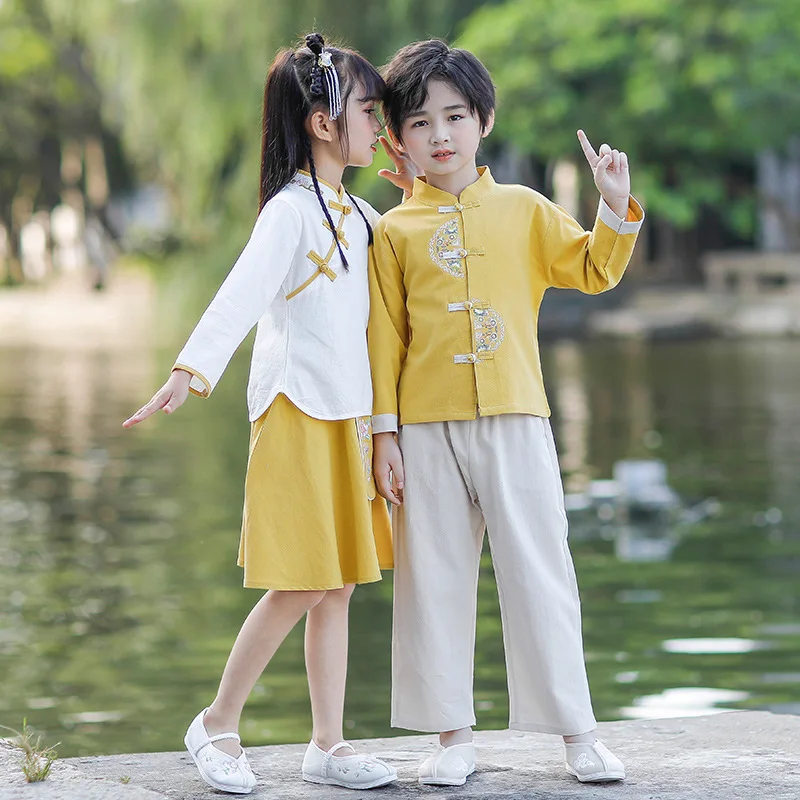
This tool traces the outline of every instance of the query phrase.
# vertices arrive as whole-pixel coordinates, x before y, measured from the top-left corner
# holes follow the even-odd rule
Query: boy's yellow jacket
[[[466,188],[458,198],[416,179],[412,198],[384,215],[376,227],[370,261],[370,317],[368,337],[374,391],[373,424],[374,432],[397,430],[398,416],[400,424],[466,419],[508,413],[550,414],[543,384],[537,340],[538,313],[544,292],[550,286],[598,293],[616,286],[627,266],[645,213],[631,197],[627,221],[620,220],[602,200],[593,231],[587,232],[561,208],[527,186],[497,184],[484,166],[477,181]]]

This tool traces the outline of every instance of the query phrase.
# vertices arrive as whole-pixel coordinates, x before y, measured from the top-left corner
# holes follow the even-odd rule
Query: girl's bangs
[[[385,84],[381,76],[374,66],[361,55],[351,51],[349,57],[348,71],[350,79],[354,82],[349,91],[355,90],[355,84],[360,84],[364,89],[364,95],[358,100],[382,100],[385,93]]]

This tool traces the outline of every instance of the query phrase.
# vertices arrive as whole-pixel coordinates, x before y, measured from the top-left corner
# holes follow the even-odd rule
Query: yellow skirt
[[[381,579],[380,569],[392,569],[391,527],[386,502],[376,494],[372,471],[372,442],[370,418],[324,421],[306,416],[281,393],[262,416],[252,424],[238,565],[244,568],[244,587],[281,590],[321,590],[341,588],[344,584],[374,582]]]

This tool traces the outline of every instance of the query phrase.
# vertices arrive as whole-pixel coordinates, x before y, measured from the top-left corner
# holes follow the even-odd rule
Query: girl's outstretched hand
[[[600,146],[599,152],[595,151],[583,130],[578,130],[577,135],[587,161],[592,170],[596,187],[609,207],[622,219],[626,219],[630,192],[630,177],[627,153],[612,148],[605,143]]]
[[[181,369],[174,369],[168,380],[149,402],[123,423],[123,428],[129,428],[143,421],[159,410],[163,409],[165,413],[170,414],[179,408],[185,401],[188,395],[191,378],[191,374]]]
[[[389,169],[380,169],[378,175],[389,181],[397,187],[403,190],[406,199],[411,196],[414,179],[422,173],[409,158],[394,147],[386,136],[380,136],[379,139],[385,151],[395,166],[394,172]]]

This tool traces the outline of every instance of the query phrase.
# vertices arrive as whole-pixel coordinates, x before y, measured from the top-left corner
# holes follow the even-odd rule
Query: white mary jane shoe
[[[318,747],[313,740],[309,744],[304,757],[302,767],[302,776],[304,780],[314,783],[338,786],[351,789],[369,789],[387,785],[397,779],[397,773],[395,769],[378,758],[356,754],[348,756],[334,756],[335,752],[344,747],[355,749],[349,743],[341,742],[330,748],[327,752]]]
[[[184,738],[185,745],[204,781],[212,787],[220,791],[241,794],[249,794],[256,787],[257,782],[244,751],[238,758],[227,754],[215,747],[212,743],[226,739],[233,739],[240,743],[239,734],[231,732],[209,736],[203,721],[207,709],[203,709],[195,718],[190,725]]]
[[[601,782],[620,781],[626,778],[624,764],[597,739],[593,744],[585,743],[565,743],[566,753],[566,770],[582,782]]]
[[[419,770],[419,783],[425,785],[461,786],[465,784],[467,777],[473,773],[476,767],[475,763],[474,744],[470,742],[444,747],[437,744],[437,751],[421,764]]]

